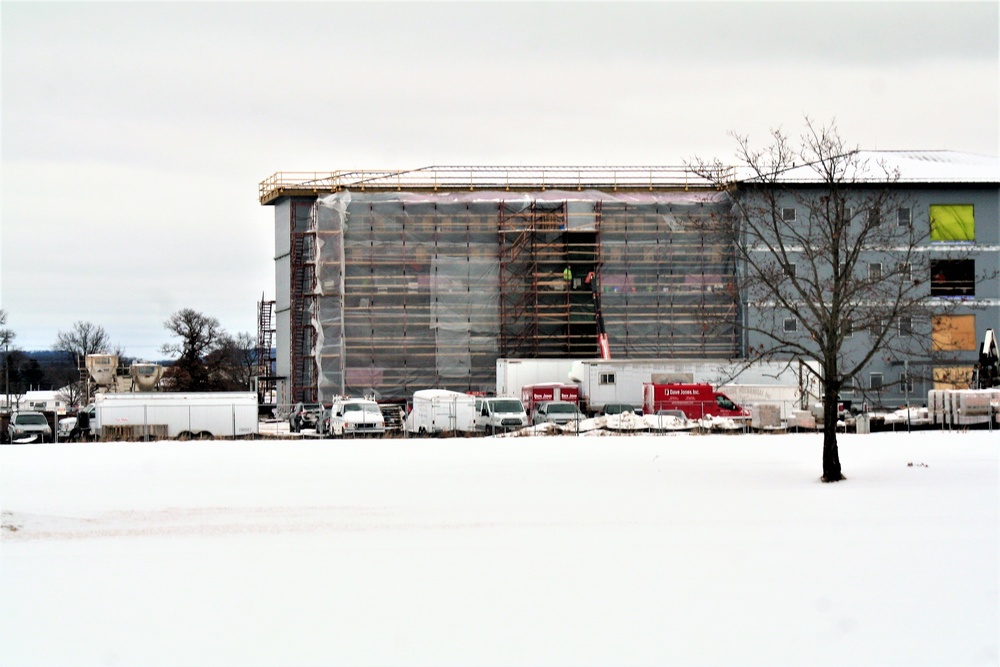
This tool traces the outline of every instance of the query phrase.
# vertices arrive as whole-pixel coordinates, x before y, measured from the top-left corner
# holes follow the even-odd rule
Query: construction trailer
[[[511,359],[501,358],[496,360],[496,396],[520,397],[524,386],[549,383],[564,383],[569,381],[570,372],[575,362],[573,359]]]
[[[448,168],[398,172],[341,172],[326,175],[278,174],[261,184],[261,202],[276,207],[276,301],[277,377],[285,377],[278,401],[325,400],[340,394],[401,398],[426,387],[487,394],[494,391],[497,358],[547,358],[588,359],[600,356],[597,297],[614,357],[727,358],[738,356],[738,305],[729,195],[683,169],[484,169]]]
[[[447,434],[474,433],[476,429],[476,398],[470,395],[446,390],[430,389],[416,391],[413,395],[412,409],[405,419],[405,429],[407,433],[418,434]]]
[[[95,396],[95,418],[90,427],[104,440],[216,438],[254,437],[259,431],[257,401],[256,393],[251,392],[134,392],[130,393],[100,393]]]
[[[581,410],[590,415],[600,413],[606,403],[623,403],[642,406],[644,398],[643,384],[707,384],[717,387],[738,382],[743,384],[798,387],[800,395],[821,397],[819,364],[815,361],[794,359],[750,362],[726,359],[592,359],[575,361],[569,378],[578,384]]]

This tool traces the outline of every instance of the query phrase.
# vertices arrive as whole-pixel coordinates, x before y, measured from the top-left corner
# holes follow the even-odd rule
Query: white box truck
[[[175,439],[229,437],[247,437],[259,433],[257,399],[256,392],[137,392],[133,393],[98,393],[95,398],[95,417],[94,432],[104,439],[168,438]]]
[[[819,395],[806,395],[798,385],[778,385],[744,384],[731,383],[718,386],[718,391],[723,393],[735,402],[752,411],[757,406],[777,406],[779,419],[786,422],[792,415],[794,410],[809,409],[810,405],[820,400]]]
[[[501,358],[496,361],[496,396],[521,397],[523,386],[550,383],[566,383],[570,381],[570,374],[573,364],[573,359],[521,359]]]
[[[453,391],[438,389],[427,389],[414,392],[412,402],[412,408],[406,419],[406,432],[413,434],[429,435],[445,433],[471,433],[476,431],[476,400],[474,396]]]

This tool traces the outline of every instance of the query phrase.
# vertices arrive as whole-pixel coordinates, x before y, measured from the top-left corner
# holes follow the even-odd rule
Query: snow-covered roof
[[[885,182],[887,173],[898,174],[898,183],[950,183],[995,184],[1000,183],[1000,157],[944,150],[918,151],[862,151],[857,154],[860,169],[849,181],[854,182]],[[787,183],[814,183],[823,180],[812,166],[805,164],[782,173],[778,180]],[[737,180],[753,180],[750,174],[742,168],[737,168]]]

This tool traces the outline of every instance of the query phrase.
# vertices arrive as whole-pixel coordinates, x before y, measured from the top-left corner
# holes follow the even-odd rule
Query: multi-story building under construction
[[[261,202],[274,206],[276,231],[276,287],[275,322],[279,403],[327,399],[334,394],[377,394],[384,398],[407,397],[419,389],[436,387],[465,391],[493,391],[497,358],[596,358],[601,315],[615,357],[728,358],[738,354],[738,300],[734,288],[734,255],[726,228],[731,206],[728,195],[683,169],[659,168],[598,169],[450,168],[395,172],[278,173],[261,184]]]

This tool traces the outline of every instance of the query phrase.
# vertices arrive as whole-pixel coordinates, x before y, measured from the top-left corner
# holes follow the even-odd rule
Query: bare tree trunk
[[[837,426],[840,385],[826,385],[824,393],[824,428],[823,463],[822,482],[837,482],[845,479],[842,473],[837,440]]]

